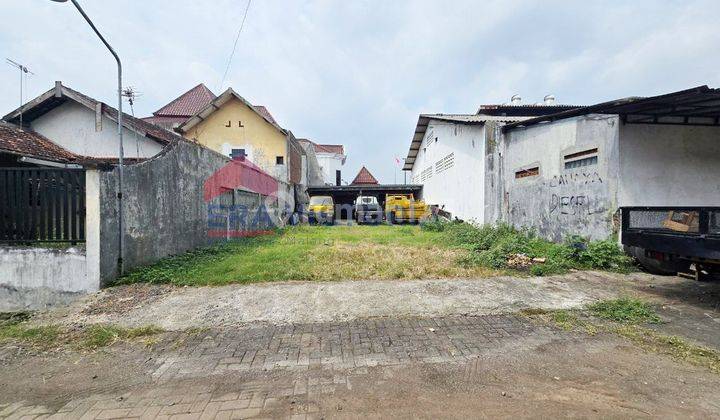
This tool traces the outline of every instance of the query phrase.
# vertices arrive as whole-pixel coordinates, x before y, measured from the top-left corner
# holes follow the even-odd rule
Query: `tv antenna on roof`
[[[137,92],[132,86],[128,86],[123,89],[121,93],[123,97],[127,97],[130,106],[131,114],[135,119],[134,109],[133,105],[137,97],[142,96],[142,92]],[[136,148],[136,157],[139,158],[140,156],[140,149],[139,138],[137,132],[135,132]]]
[[[131,106],[133,105],[136,98],[143,95],[142,94],[142,93],[135,90],[132,86],[128,86],[122,90],[122,96],[128,98],[128,101]]]
[[[23,82],[27,83],[27,75],[36,75],[31,71],[24,65],[10,59],[6,57],[6,62],[14,67],[18,68],[20,71],[20,117],[19,115],[20,121],[20,126],[22,126],[22,107],[24,103],[23,88]]]

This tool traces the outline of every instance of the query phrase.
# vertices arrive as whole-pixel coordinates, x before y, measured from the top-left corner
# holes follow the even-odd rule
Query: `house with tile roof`
[[[358,173],[350,185],[378,185],[379,183],[377,179],[373,176],[365,166],[363,166]]]
[[[304,138],[299,140],[300,142],[310,146],[313,150],[315,154],[322,173],[323,183],[326,185],[333,185],[337,184],[337,179],[342,179],[342,167],[345,163],[347,156],[343,145],[335,144],[319,144]]]
[[[230,157],[242,156],[279,180],[300,185],[306,178],[302,162],[303,148],[291,132],[282,128],[264,106],[254,106],[231,88],[227,90],[200,108],[175,128],[182,136]],[[158,117],[168,116],[173,113],[179,113],[178,109],[186,112],[192,110],[190,105],[181,107],[177,103],[159,113]],[[194,96],[207,94],[202,88],[199,94],[197,88]]]
[[[3,117],[6,127],[10,124],[19,124],[22,116],[22,131],[26,133],[19,137],[25,140],[26,145],[31,141],[41,146],[49,141],[58,147],[72,155],[77,160],[113,161],[119,157],[119,141],[117,133],[117,110],[110,106],[66,86],[57,81],[53,88],[26,103]],[[128,159],[145,159],[155,156],[171,143],[184,140],[181,136],[129,115],[123,114],[124,157]],[[62,157],[64,153],[54,153]]]

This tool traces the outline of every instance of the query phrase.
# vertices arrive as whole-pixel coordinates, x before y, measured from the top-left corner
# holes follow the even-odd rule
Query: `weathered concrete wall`
[[[45,310],[54,307],[67,305],[83,296],[83,292],[65,292],[45,287],[23,288],[18,288],[8,285],[0,284],[0,312],[5,312]]]
[[[304,159],[305,167],[305,175],[304,184],[308,186],[320,186],[324,184],[323,172],[313,146],[311,143],[303,142],[300,143],[305,153]]]
[[[485,219],[485,204],[483,199],[485,192],[485,128],[481,125],[469,125],[431,119],[410,175],[412,184],[423,184],[423,199],[429,204],[441,206],[453,216],[464,220],[482,223]]]
[[[93,111],[73,101],[69,101],[33,121],[32,128],[70,151],[84,156],[105,157],[118,157],[119,143],[117,133],[117,123],[103,115],[101,129],[97,131],[95,121],[96,115]],[[125,157],[150,157],[160,152],[163,147],[158,143],[139,135],[127,129],[123,129]]]
[[[593,239],[606,239],[619,228],[616,217],[617,197],[619,119],[615,116],[590,115],[548,124],[513,130],[505,134],[499,152],[502,188],[501,219],[515,226],[534,228],[541,235],[549,239],[559,241],[570,235],[578,234]],[[565,155],[598,148],[598,163],[579,168],[565,169]],[[539,168],[539,175],[516,178],[516,172],[527,168]]]
[[[18,288],[38,288],[43,287],[55,290],[74,292],[98,291],[99,285],[87,281],[86,270],[86,258],[84,250],[76,248],[62,249],[28,248],[20,247],[11,247],[7,248],[0,248],[0,284],[6,285]]]
[[[620,128],[620,182],[618,200],[620,206],[720,206],[720,128],[716,127],[627,124]]]
[[[124,264],[126,270],[153,262],[167,256],[177,254],[222,240],[243,235],[244,231],[267,229],[283,225],[282,217],[288,217],[294,207],[293,191],[286,183],[280,183],[280,202],[252,193],[230,191],[208,202],[204,201],[204,183],[210,176],[230,162],[228,158],[207,148],[188,142],[180,142],[151,160],[125,168],[123,205],[125,225],[125,241]],[[117,201],[116,197],[118,174],[117,168],[99,175],[100,193],[100,278],[103,285],[117,277],[118,242],[117,233]],[[261,206],[268,211],[258,213]]]

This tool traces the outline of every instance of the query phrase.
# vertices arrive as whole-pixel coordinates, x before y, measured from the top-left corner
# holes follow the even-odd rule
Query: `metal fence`
[[[83,169],[31,168],[0,168],[0,242],[13,243],[56,242],[67,242],[76,243],[85,241],[85,173]]]

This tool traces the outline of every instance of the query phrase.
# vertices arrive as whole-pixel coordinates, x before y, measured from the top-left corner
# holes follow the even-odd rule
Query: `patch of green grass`
[[[568,311],[564,310],[558,310],[551,313],[553,322],[561,328],[565,330],[571,330],[577,323],[577,317]]]
[[[41,347],[48,347],[56,343],[61,333],[60,328],[52,325],[46,326],[30,326],[24,323],[17,323],[12,322],[0,324],[0,342],[15,341],[22,342]]]
[[[600,301],[590,305],[588,308],[592,314],[598,317],[616,322],[629,324],[646,323],[660,323],[660,318],[649,304],[638,299],[626,297],[616,299]]]
[[[299,280],[332,280],[366,278],[414,278],[447,276],[454,277],[487,274],[490,270],[462,267],[455,263],[461,253],[439,240],[440,233],[425,231],[416,226],[380,226],[298,226],[281,229],[270,235],[242,239],[164,259],[152,265],[139,268],[122,278],[116,283],[123,284],[140,282],[161,283],[172,283],[178,285],[216,285],[270,281]]]
[[[55,346],[72,343],[79,349],[95,349],[107,346],[119,340],[130,340],[145,337],[151,337],[164,331],[160,328],[152,325],[134,328],[123,328],[112,325],[95,325],[75,331],[67,331],[56,325],[44,325],[34,326],[25,321],[5,320],[0,323],[0,344],[7,342],[14,342],[46,349]]]
[[[515,228],[505,224],[479,226],[469,223],[445,222],[429,222],[422,225],[422,229],[429,232],[440,233],[439,240],[472,251],[459,262],[467,266],[479,265],[499,269],[513,268],[508,265],[508,260],[512,255],[523,254],[530,258],[541,258],[545,262],[532,264],[527,270],[534,275],[540,276],[567,272],[571,269],[597,269],[619,271],[628,271],[631,266],[631,259],[624,254],[616,242],[611,240],[589,242],[577,236],[569,238],[565,243],[554,243],[539,237],[532,230]]]
[[[95,349],[108,346],[120,340],[130,340],[142,337],[148,337],[164,332],[161,328],[152,325],[133,328],[123,328],[113,325],[97,324],[89,327],[80,334],[80,338],[77,343],[78,348],[91,349]]]
[[[82,348],[94,349],[107,346],[113,343],[120,338],[121,329],[117,327],[109,325],[93,325],[83,334],[82,339],[78,342],[78,346]]]

